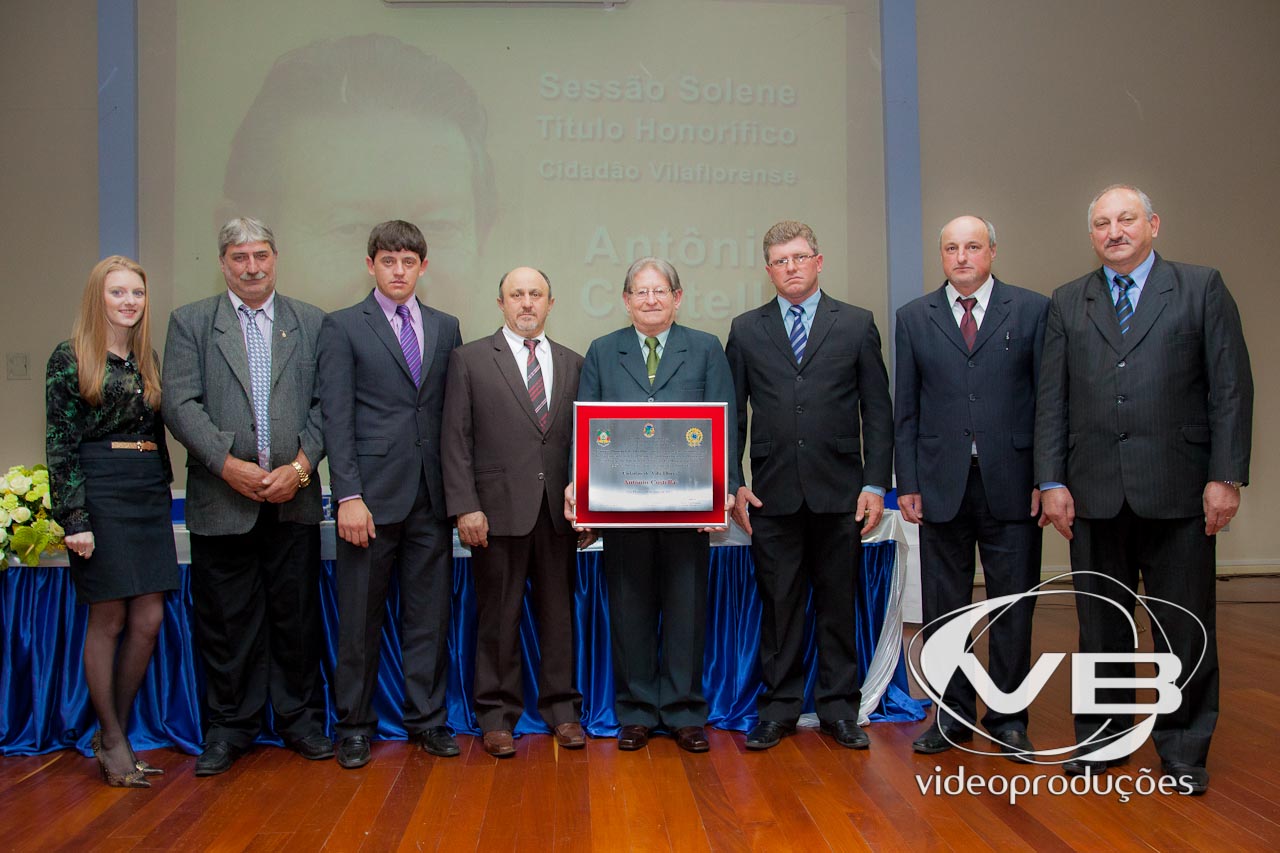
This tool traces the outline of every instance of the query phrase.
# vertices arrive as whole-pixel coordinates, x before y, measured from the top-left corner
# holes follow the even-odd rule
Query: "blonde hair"
[[[72,345],[76,358],[80,395],[90,405],[96,407],[102,404],[108,346],[108,325],[105,303],[105,281],[110,273],[121,270],[135,273],[147,287],[146,273],[138,263],[122,255],[113,255],[99,261],[90,272],[72,332]],[[152,348],[149,327],[149,292],[137,323],[128,332],[128,346],[133,355],[142,381],[144,399],[153,410],[159,410],[161,398],[158,362]]]

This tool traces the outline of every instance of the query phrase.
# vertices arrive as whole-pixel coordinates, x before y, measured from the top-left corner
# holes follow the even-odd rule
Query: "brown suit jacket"
[[[552,354],[553,371],[548,423],[545,433],[539,426],[524,380],[501,329],[492,336],[460,347],[451,356],[446,387],[441,445],[446,503],[449,517],[480,510],[487,515],[490,536],[524,536],[534,528],[545,493],[550,503],[552,521],[558,534],[572,531],[559,509],[569,479],[573,410],[583,359],[579,354],[548,339]]]

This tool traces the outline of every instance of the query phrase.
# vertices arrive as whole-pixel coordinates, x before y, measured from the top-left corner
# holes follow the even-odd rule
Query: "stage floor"
[[[711,731],[711,753],[689,756],[664,737],[637,753],[619,753],[612,739],[592,740],[582,752],[559,751],[548,736],[521,737],[516,758],[499,762],[485,755],[476,738],[458,737],[464,753],[457,759],[436,759],[400,741],[374,743],[373,762],[358,771],[343,771],[332,761],[311,763],[283,749],[258,748],[224,776],[197,780],[192,774],[194,758],[170,749],[146,752],[146,759],[167,771],[149,791],[125,791],[102,786],[93,763],[70,750],[27,758],[0,758],[0,850],[396,850],[838,850],[1273,850],[1280,848],[1280,578],[1246,578],[1219,582],[1218,632],[1222,674],[1221,715],[1210,758],[1211,788],[1203,798],[1104,794],[1027,795],[1010,804],[1008,796],[933,793],[933,783],[959,773],[995,778],[1058,776],[1056,769],[1015,765],[1000,758],[950,752],[932,756],[913,755],[909,744],[925,724],[871,724],[872,749],[863,753],[845,750],[814,730],[804,730],[767,753],[748,753],[740,733]],[[1068,683],[1055,676],[1033,708],[1029,734],[1038,747],[1070,743]],[[1036,653],[1073,649],[1076,617],[1070,604],[1040,600],[1036,613]],[[1117,772],[1134,778],[1158,775],[1159,762],[1148,742]]]

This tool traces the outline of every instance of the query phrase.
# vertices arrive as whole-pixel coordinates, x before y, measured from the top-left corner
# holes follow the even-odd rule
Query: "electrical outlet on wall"
[[[30,380],[29,363],[29,357],[27,353],[6,353],[6,378],[10,380]]]

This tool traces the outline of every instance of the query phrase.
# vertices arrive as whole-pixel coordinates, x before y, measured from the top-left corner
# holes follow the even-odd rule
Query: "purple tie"
[[[545,431],[549,412],[545,391],[545,387],[540,365],[536,356],[536,348],[539,342],[535,339],[529,339],[524,342],[528,350],[528,356],[526,368],[526,378],[529,395],[540,423],[541,428]]]
[[[399,335],[399,341],[415,385],[420,385],[422,360],[409,309],[406,305],[397,305],[396,314],[401,320],[401,327]]]
[[[978,330],[973,311],[977,301],[977,297],[956,297],[964,312],[960,324],[960,329],[968,349],[972,352],[975,344]]]

